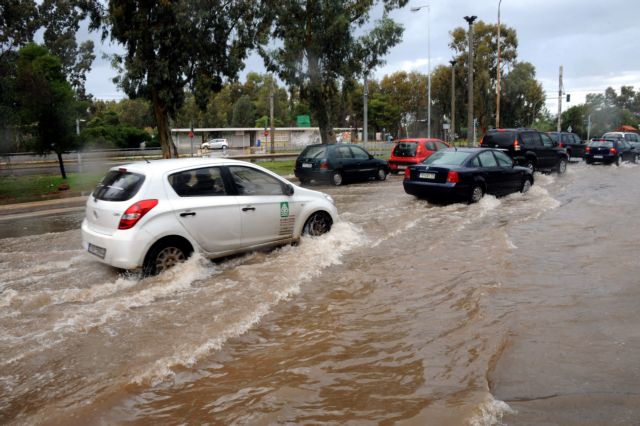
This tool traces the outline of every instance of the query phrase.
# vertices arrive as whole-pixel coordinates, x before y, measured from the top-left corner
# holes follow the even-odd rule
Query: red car
[[[397,142],[393,149],[390,157],[388,161],[389,168],[391,173],[396,174],[404,170],[411,165],[419,164],[435,152],[444,149],[449,148],[449,145],[441,140],[433,138],[414,138],[410,139],[402,139]]]

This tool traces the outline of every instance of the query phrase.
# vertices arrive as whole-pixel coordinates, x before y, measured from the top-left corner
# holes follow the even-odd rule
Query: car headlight
[[[330,202],[334,205],[335,205],[335,200],[334,202],[333,196],[332,198],[329,194],[323,193],[323,196]]]

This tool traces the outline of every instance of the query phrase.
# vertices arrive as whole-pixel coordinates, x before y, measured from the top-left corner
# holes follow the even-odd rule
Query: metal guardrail
[[[101,150],[81,152],[71,152],[63,155],[64,165],[79,165],[106,162],[127,162],[147,159],[152,160],[162,158],[162,153],[160,149],[121,149],[117,150]],[[300,149],[283,152],[278,152],[273,154],[264,152],[260,153],[253,152],[249,154],[245,153],[246,149],[241,148],[237,149],[231,148],[223,153],[219,150],[201,151],[194,153],[193,157],[221,157],[253,162],[260,161],[271,161],[296,158],[304,147],[295,147]],[[8,169],[12,170],[36,168],[58,167],[57,157],[51,155],[46,158],[30,153],[15,153],[0,157],[0,169]],[[393,144],[381,142],[370,142],[364,147],[375,156],[389,156]],[[191,157],[190,153],[181,153],[181,157]],[[244,151],[237,154],[233,151]]]

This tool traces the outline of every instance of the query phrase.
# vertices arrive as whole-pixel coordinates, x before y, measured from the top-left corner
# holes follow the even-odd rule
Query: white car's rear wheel
[[[192,251],[188,245],[178,240],[170,239],[171,240],[162,241],[153,246],[150,250],[145,260],[143,268],[146,275],[156,275],[165,271],[171,268],[177,264],[185,261],[190,256]]]

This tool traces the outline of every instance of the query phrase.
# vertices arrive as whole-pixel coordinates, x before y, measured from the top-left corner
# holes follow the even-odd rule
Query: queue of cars
[[[186,259],[195,251],[213,259],[294,242],[304,235],[318,236],[328,232],[339,217],[333,199],[327,194],[294,185],[273,172],[251,163],[221,158],[189,158],[140,162],[112,168],[88,198],[82,229],[82,243],[85,250],[101,262],[123,269],[141,268],[146,275],[159,273]],[[534,170],[565,173],[569,158],[568,149],[583,145],[585,163],[616,163],[640,160],[640,153],[624,135],[608,134],[585,145],[562,133],[560,138],[531,129],[497,129],[488,131],[478,148],[456,148],[436,139],[404,139],[397,142],[388,161],[377,159],[363,148],[354,144],[308,145],[295,161],[295,175],[303,185],[313,181],[327,181],[336,186],[350,181],[369,179],[385,180],[390,171],[404,173],[403,187],[406,193],[432,201],[456,201],[477,202],[486,194],[502,196],[516,192],[526,193],[534,183]],[[573,150],[572,155],[580,155],[580,150]]]

